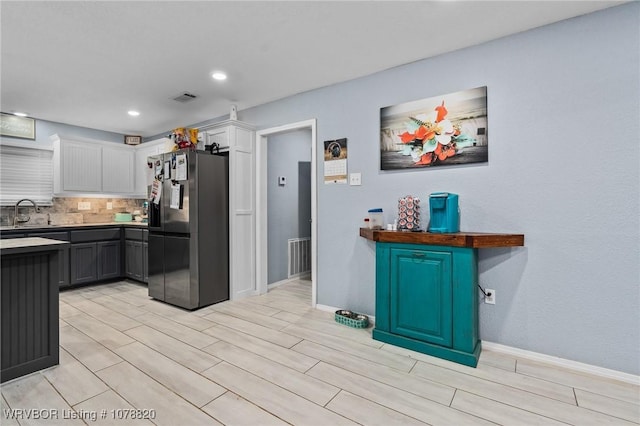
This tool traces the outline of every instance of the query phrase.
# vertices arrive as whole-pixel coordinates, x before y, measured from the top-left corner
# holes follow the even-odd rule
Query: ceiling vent
[[[194,100],[198,97],[196,95],[186,92],[184,92],[178,96],[173,98],[173,100],[183,103],[189,102]]]

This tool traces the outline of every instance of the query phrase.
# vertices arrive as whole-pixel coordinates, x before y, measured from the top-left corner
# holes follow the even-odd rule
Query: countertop
[[[365,228],[360,228],[360,236],[369,240],[377,242],[400,243],[405,243],[459,247],[476,248],[488,248],[507,247],[524,246],[524,234],[507,234],[485,233],[472,232],[440,233],[397,231],[376,230]]]
[[[0,251],[3,255],[10,254],[55,250],[70,243],[69,242],[37,237],[30,237],[28,238],[13,238],[0,240]]]
[[[148,223],[132,221],[130,222],[115,222],[93,223],[70,224],[54,225],[45,225],[23,226],[16,227],[10,226],[4,226],[0,227],[0,232],[12,231],[21,232],[34,232],[45,231],[53,229],[71,229],[91,227],[101,227],[120,226],[135,227],[145,229],[148,227]]]

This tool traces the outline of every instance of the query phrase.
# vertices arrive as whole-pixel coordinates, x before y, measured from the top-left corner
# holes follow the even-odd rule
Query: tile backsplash
[[[42,221],[42,214],[49,214],[51,221],[58,224],[69,223],[98,223],[113,222],[115,213],[122,212],[127,212],[131,213],[135,210],[142,210],[144,199],[102,198],[53,198],[53,206],[40,206],[40,214],[36,215],[33,206],[28,203],[21,204],[19,208],[19,214],[28,214],[32,216],[31,222],[34,220]],[[0,225],[5,226],[13,225],[14,207],[5,206],[7,207],[0,207]],[[78,210],[78,203],[88,203],[89,209]],[[107,209],[107,203],[112,203],[112,209]]]

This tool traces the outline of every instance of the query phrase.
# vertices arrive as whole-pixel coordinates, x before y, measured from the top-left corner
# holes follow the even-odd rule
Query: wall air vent
[[[183,103],[189,102],[194,100],[198,97],[196,95],[186,92],[183,93],[173,98],[173,100]]]

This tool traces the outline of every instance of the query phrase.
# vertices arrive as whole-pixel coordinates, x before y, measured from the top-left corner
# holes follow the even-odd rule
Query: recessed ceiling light
[[[139,116],[140,114],[139,112],[134,110],[130,110],[129,112],[128,110],[128,114],[131,116]]]
[[[20,117],[26,117],[27,115],[26,113],[18,112],[14,112],[13,114]]]
[[[217,71],[212,74],[212,78],[219,81],[226,80],[227,76],[224,72]]]

